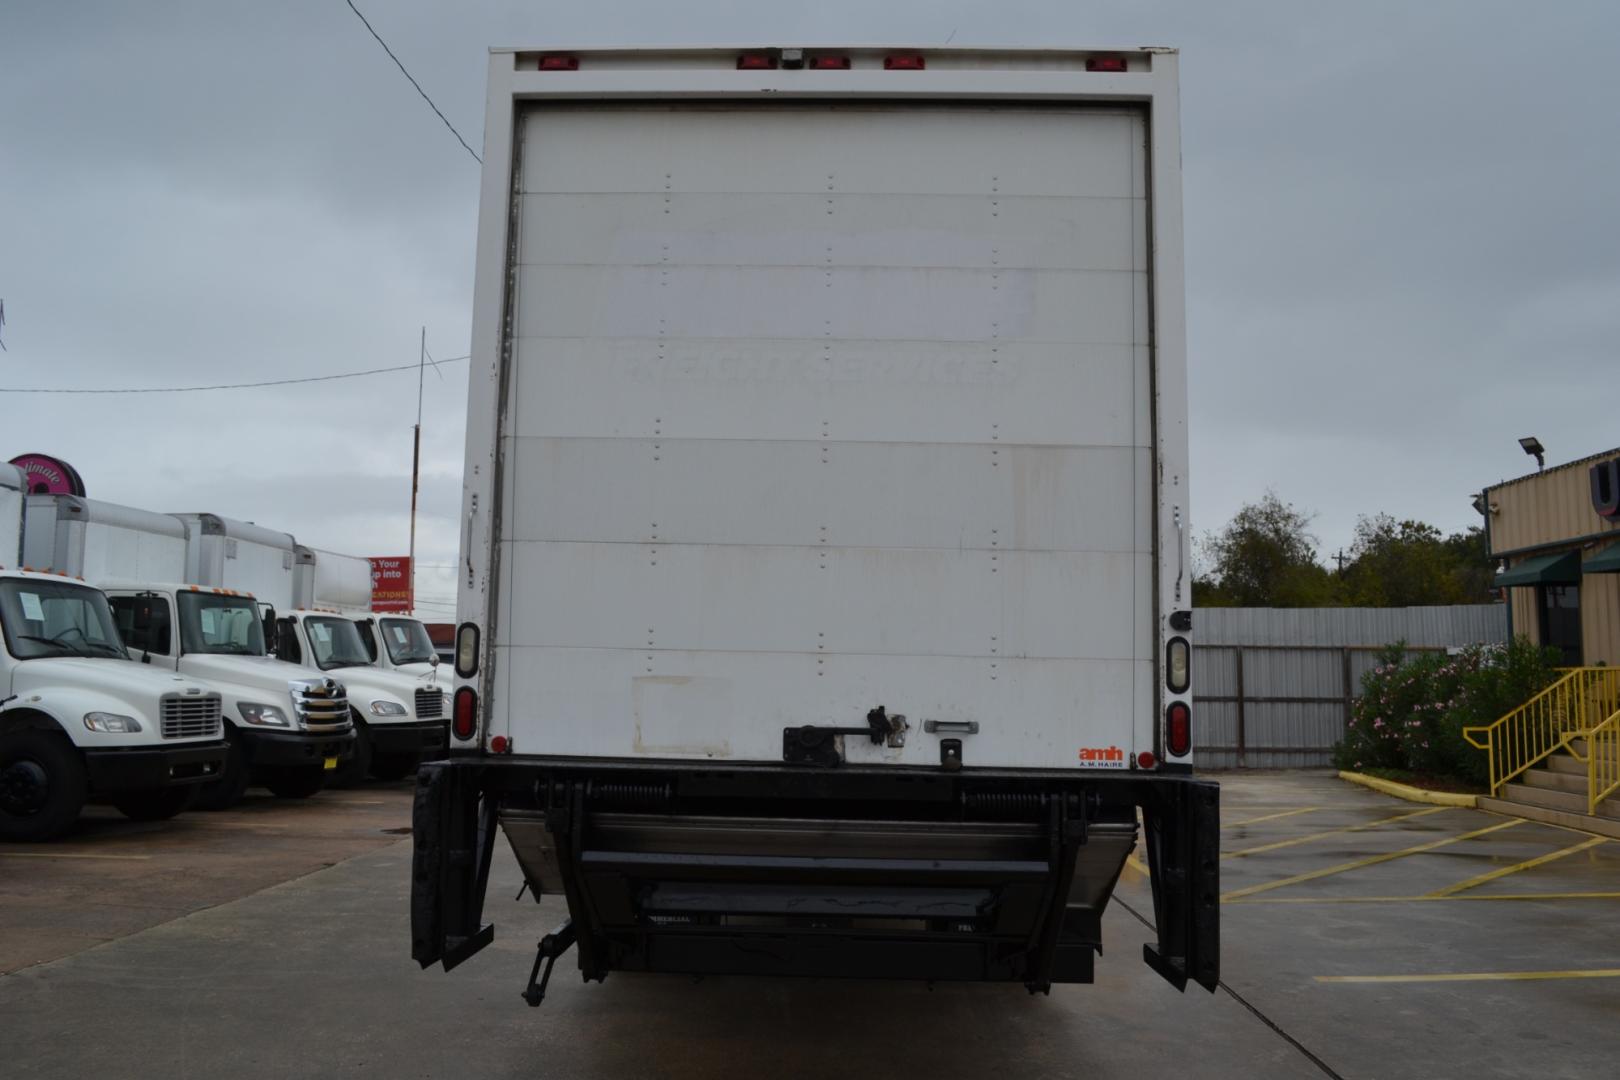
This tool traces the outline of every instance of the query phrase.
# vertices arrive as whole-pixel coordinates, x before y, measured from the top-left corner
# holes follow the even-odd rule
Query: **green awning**
[[[1494,582],[1498,587],[1579,584],[1582,572],[1580,554],[1577,549],[1565,552],[1533,557],[1523,560],[1497,575]]]
[[[1583,573],[1620,573],[1620,544],[1613,544],[1597,553],[1594,557],[1586,561],[1581,568]]]

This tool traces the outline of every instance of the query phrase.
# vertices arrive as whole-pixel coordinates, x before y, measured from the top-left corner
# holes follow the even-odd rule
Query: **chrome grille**
[[[197,694],[169,693],[160,698],[161,736],[166,739],[217,737],[222,733],[222,702],[219,693]]]
[[[415,699],[416,715],[418,719],[437,719],[443,717],[444,703],[442,692],[435,688],[423,688],[415,690]]]
[[[351,722],[345,687],[334,679],[293,680],[289,682],[289,689],[298,719],[306,728],[324,730],[338,730],[349,726]]]

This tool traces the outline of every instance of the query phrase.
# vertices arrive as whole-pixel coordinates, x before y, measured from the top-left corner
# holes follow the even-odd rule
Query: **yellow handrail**
[[[1528,701],[1491,724],[1463,728],[1465,740],[1488,753],[1492,795],[1498,795],[1502,786],[1568,743],[1569,738],[1585,735],[1602,726],[1606,727],[1620,708],[1620,668],[1600,667],[1568,668],[1563,676]]]
[[[1587,733],[1588,814],[1596,815],[1598,804],[1620,789],[1620,710]]]

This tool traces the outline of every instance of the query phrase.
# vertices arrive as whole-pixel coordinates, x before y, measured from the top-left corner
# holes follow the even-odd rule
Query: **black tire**
[[[241,801],[250,781],[249,770],[241,740],[228,721],[226,727],[227,751],[219,780],[199,786],[192,804],[193,809],[213,811],[227,809]]]
[[[372,758],[370,773],[374,778],[384,781],[397,781],[413,773],[420,765],[422,755],[414,753],[396,753],[394,754],[375,754]]]
[[[191,807],[198,795],[198,785],[185,785],[176,787],[124,793],[111,799],[113,806],[126,817],[136,821],[159,821],[171,818]]]
[[[373,755],[372,744],[368,726],[355,711],[351,710],[355,735],[350,756],[341,762],[338,767],[327,779],[332,787],[353,787],[363,782],[372,771]]]
[[[326,776],[323,766],[293,766],[264,770],[263,785],[277,797],[292,799],[305,799],[317,794],[324,787]]]
[[[37,729],[23,729],[0,733],[0,840],[15,842],[45,841],[60,835],[70,828],[79,815],[87,795],[87,780],[83,761],[77,749],[61,734]]]

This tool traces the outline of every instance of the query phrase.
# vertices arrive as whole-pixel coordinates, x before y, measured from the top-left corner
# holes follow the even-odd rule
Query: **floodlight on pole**
[[[1538,465],[1538,471],[1544,470],[1544,457],[1545,449],[1537,437],[1530,436],[1519,438],[1519,444],[1525,453],[1535,457]]]

